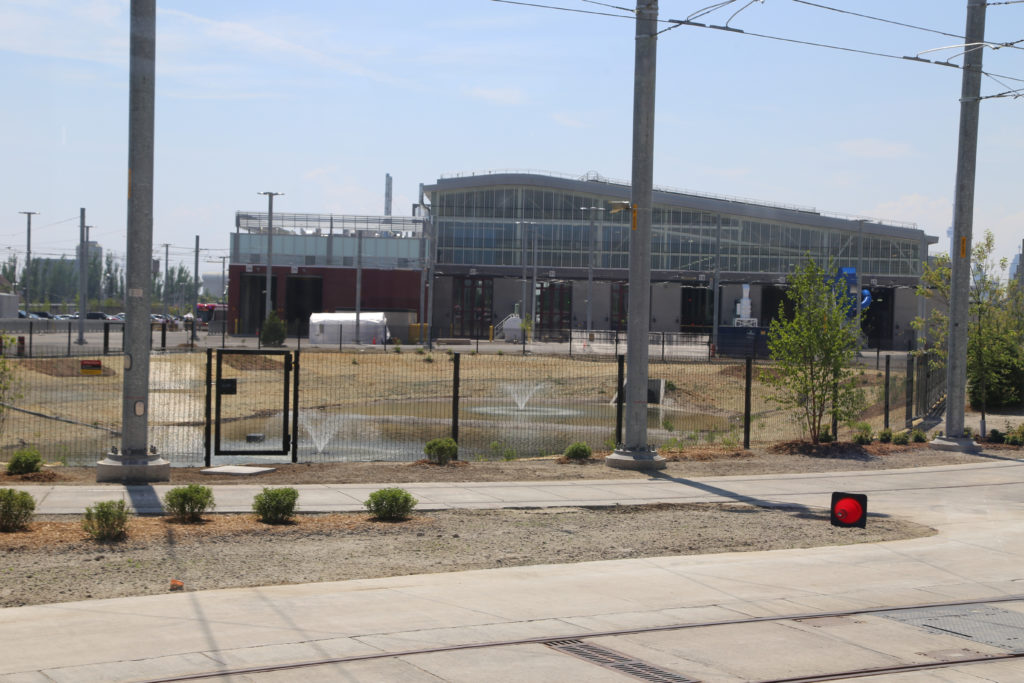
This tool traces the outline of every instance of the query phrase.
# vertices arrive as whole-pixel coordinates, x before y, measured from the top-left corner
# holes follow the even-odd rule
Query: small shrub
[[[364,503],[365,506],[375,518],[385,521],[398,521],[406,519],[418,502],[415,498],[404,489],[395,487],[382,489],[372,492]]]
[[[879,432],[878,439],[881,443],[888,443],[892,442],[893,438],[893,431],[889,428],[884,428]]]
[[[83,530],[96,541],[109,541],[120,540],[126,536],[129,517],[129,511],[125,500],[103,501],[86,508],[83,520]]]
[[[871,426],[867,423],[862,422],[854,425],[855,430],[856,430],[852,438],[853,443],[860,445],[866,445],[871,443],[874,439],[874,434]]]
[[[426,443],[424,451],[430,461],[440,465],[447,465],[451,460],[456,458],[458,453],[458,447],[456,442],[449,437],[430,440]]]
[[[418,347],[415,352],[418,355],[424,355],[425,352],[423,348],[422,347]]]
[[[394,354],[402,354],[402,348],[400,340],[396,339],[393,339],[392,342],[394,349]]]
[[[671,432],[674,430],[674,426],[671,420],[667,417],[662,420],[662,426],[666,431]]]
[[[923,430],[918,429],[914,429],[910,435],[911,440],[915,443],[923,443],[927,442],[927,436]]]
[[[16,475],[26,474],[40,471],[42,464],[42,459],[36,446],[27,446],[23,448],[16,450],[8,462],[6,470],[7,474]]]
[[[563,455],[568,460],[576,462],[582,462],[590,459],[592,452],[590,447],[585,442],[575,442],[566,448]]]
[[[296,488],[284,487],[282,488],[264,488],[261,493],[257,494],[254,498],[252,507],[260,522],[271,524],[283,524],[289,522],[294,516],[299,493]]]
[[[974,434],[972,427],[967,426],[963,426],[963,436],[969,439],[973,438]]]
[[[421,360],[426,363],[433,363],[435,358],[431,355],[427,355]]]
[[[495,355],[502,356],[504,355],[503,350],[499,349]]]
[[[995,444],[999,444],[1003,443],[1004,439],[1004,435],[1000,430],[993,428],[989,434],[988,441]]]
[[[8,488],[0,489],[0,531],[5,532],[14,531],[26,528],[35,508],[35,500],[29,493]]]
[[[1006,435],[1004,442],[1009,445],[1018,446],[1024,445],[1024,438],[1018,432],[1014,432]]]
[[[673,381],[669,380],[668,379],[665,383],[665,390],[668,391],[676,391],[678,387],[677,386]]]
[[[283,345],[287,334],[285,323],[277,316],[276,312],[272,310],[268,314],[266,319],[260,332],[261,345],[275,347]]]
[[[166,493],[163,502],[165,510],[178,520],[185,523],[189,523],[201,521],[202,515],[206,510],[211,510],[215,507],[213,490],[209,487],[193,484],[186,486],[176,487]]]
[[[819,443],[830,443],[834,440],[831,432],[826,431],[819,434],[818,439]]]
[[[893,434],[892,438],[892,442],[897,445],[907,445],[910,440],[910,436],[911,435],[904,431]]]

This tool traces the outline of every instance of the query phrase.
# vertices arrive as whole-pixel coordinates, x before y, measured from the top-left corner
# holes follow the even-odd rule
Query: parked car
[[[35,317],[42,319],[54,319],[54,316],[50,313],[46,311],[37,311],[32,313]]]
[[[86,319],[91,320],[105,320],[109,319],[106,313],[95,311],[86,313]]]

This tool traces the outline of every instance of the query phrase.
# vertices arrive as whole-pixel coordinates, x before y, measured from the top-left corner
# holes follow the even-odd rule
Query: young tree
[[[1005,281],[1006,259],[994,260],[995,243],[991,231],[985,231],[984,236],[973,245],[972,252],[971,289],[969,299],[967,354],[968,396],[972,406],[983,409],[1019,404],[1022,399],[1021,388],[1024,383],[1024,305],[1019,281]],[[927,358],[932,370],[945,368],[950,288],[950,263],[948,255],[942,253],[926,266],[916,293],[931,300],[933,305],[926,319],[916,318],[912,324],[919,334],[917,356]]]
[[[789,277],[789,288],[785,294],[793,306],[793,317],[787,318],[781,303],[779,314],[770,324],[768,339],[770,354],[775,363],[773,371],[765,374],[765,381],[777,390],[772,399],[781,405],[798,410],[801,426],[815,445],[828,428],[823,423],[827,415],[839,421],[848,421],[856,415],[863,405],[863,392],[857,388],[854,374],[850,367],[859,347],[859,322],[852,313],[852,304],[845,280],[836,276],[837,269],[830,258],[826,271],[809,257]]]

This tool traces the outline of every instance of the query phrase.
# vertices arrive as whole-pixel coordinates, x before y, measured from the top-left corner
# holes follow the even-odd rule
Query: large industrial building
[[[424,201],[411,218],[274,213],[272,300],[293,334],[303,332],[310,313],[321,311],[387,311],[393,334],[406,337],[407,325],[429,319],[433,337],[486,337],[491,327],[517,311],[532,321],[536,338],[563,339],[573,330],[625,330],[630,211],[615,211],[630,198],[630,185],[593,174],[577,177],[530,173],[502,172],[444,177],[423,188]],[[809,208],[655,188],[653,205],[651,265],[651,330],[710,332],[715,324],[732,327],[740,316],[746,324],[767,325],[783,301],[786,276],[808,254],[823,264],[831,257],[837,267],[855,268],[872,299],[864,315],[864,332],[871,347],[909,348],[914,336],[909,323],[919,311],[915,291],[930,244],[938,241],[911,224],[829,214]],[[240,333],[254,333],[263,317],[267,247],[267,213],[238,212],[231,248],[229,319]],[[745,291],[750,299],[739,305]]]

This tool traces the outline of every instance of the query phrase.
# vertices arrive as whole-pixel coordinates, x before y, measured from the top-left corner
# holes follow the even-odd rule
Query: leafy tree
[[[848,421],[858,413],[864,402],[863,392],[857,388],[854,374],[850,367],[859,347],[858,322],[851,314],[851,302],[844,279],[834,277],[837,269],[830,258],[826,271],[807,255],[803,263],[789,276],[789,288],[786,295],[792,306],[792,317],[787,318],[782,303],[778,316],[771,321],[768,337],[769,350],[775,365],[773,371],[764,374],[764,380],[777,391],[771,399],[784,407],[796,409],[804,432],[815,445],[825,432],[824,419],[829,415],[840,421]]]
[[[991,231],[987,231],[972,249],[967,348],[968,397],[973,407],[992,408],[1019,404],[1023,398],[1021,388],[1024,383],[1024,300],[1019,281],[1005,281],[1006,259],[994,260],[995,243]],[[927,358],[931,367],[936,370],[945,366],[951,274],[949,255],[941,254],[926,266],[917,294],[932,300],[932,306],[926,319],[916,318],[911,325],[918,331],[918,356]]]

